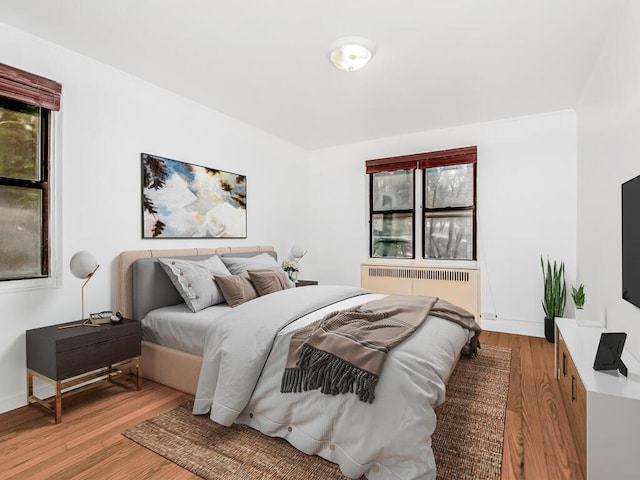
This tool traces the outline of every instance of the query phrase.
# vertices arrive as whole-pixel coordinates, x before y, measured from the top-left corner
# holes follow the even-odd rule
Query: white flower
[[[290,260],[284,260],[282,263],[282,267],[285,272],[298,272],[299,270],[298,264],[296,261]]]

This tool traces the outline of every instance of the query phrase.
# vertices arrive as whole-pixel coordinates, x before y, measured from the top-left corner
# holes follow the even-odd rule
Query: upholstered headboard
[[[125,317],[140,320],[140,314],[154,308],[181,303],[182,299],[163,270],[159,267],[157,259],[163,257],[178,257],[205,258],[215,254],[223,256],[228,255],[240,256],[257,254],[267,252],[275,257],[276,255],[274,248],[270,246],[257,246],[253,247],[235,247],[153,250],[124,251],[119,255],[117,265],[117,290],[116,307]],[[134,288],[143,293],[137,297],[135,311],[133,299]],[[136,269],[137,287],[134,283],[134,264]]]

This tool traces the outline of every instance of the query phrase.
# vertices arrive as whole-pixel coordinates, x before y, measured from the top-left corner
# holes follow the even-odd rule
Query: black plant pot
[[[553,318],[550,319],[546,318],[544,320],[545,332],[545,336],[548,341],[552,343],[554,343],[555,337],[555,323]]]

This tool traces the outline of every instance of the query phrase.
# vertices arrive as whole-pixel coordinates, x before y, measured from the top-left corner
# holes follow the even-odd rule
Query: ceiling
[[[112,0],[103,2],[80,0],[0,0],[0,21],[106,63],[310,150],[376,138],[575,107],[618,8],[627,0],[332,0],[314,1],[292,0]],[[370,39],[376,47],[375,56],[364,70],[348,73],[335,69],[329,60],[329,47],[337,38],[356,35]]]

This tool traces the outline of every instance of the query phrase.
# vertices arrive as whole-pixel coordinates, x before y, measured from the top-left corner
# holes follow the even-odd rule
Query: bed
[[[233,308],[222,305],[191,314],[184,308],[159,269],[148,267],[162,257],[201,257],[205,255],[249,256],[266,253],[276,257],[272,247],[242,247],[221,249],[161,250],[122,252],[118,262],[118,307],[125,316],[141,320],[149,315],[161,314],[168,318],[183,318],[185,322],[209,324],[200,346],[188,338],[175,339],[176,324],[146,336],[143,342],[142,369],[144,377],[195,395],[194,413],[210,415],[219,424],[243,423],[268,435],[283,438],[304,453],[318,455],[339,465],[345,475],[352,478],[419,480],[435,478],[435,465],[430,440],[436,421],[433,408],[444,401],[446,381],[452,372],[461,350],[474,337],[474,332],[441,318],[429,316],[414,333],[389,353],[375,390],[375,400],[371,403],[363,402],[355,394],[324,395],[316,390],[282,394],[282,378],[292,334],[333,312],[352,309],[365,303],[383,300],[385,296],[354,287],[324,286],[287,289],[260,297]],[[140,275],[132,273],[145,263],[147,274]]]
[[[116,264],[116,309],[122,313],[124,317],[142,321],[143,306],[136,314],[134,310],[134,266],[139,259],[155,259],[165,257],[183,257],[207,255],[242,254],[257,254],[267,252],[275,252],[272,246],[243,246],[237,247],[175,249],[157,249],[124,251],[119,254]],[[195,394],[202,361],[202,356],[148,341],[143,338],[142,346],[143,376],[148,379],[190,394]],[[157,277],[150,281],[155,292],[153,298],[161,301],[149,304],[149,308],[171,305],[170,301],[181,302],[180,298],[162,271],[156,270]],[[137,306],[140,299],[136,299]]]

